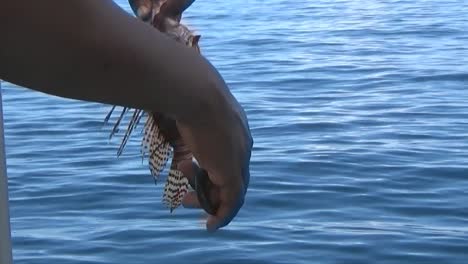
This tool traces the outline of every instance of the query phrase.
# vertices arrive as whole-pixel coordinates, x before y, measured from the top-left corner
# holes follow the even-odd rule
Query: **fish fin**
[[[175,209],[180,206],[183,198],[189,189],[189,184],[188,180],[181,171],[172,168],[169,172],[164,189],[163,198],[163,203],[170,209],[171,213]]]
[[[104,120],[104,126],[108,124],[108,120],[109,121],[111,116],[112,116],[113,111],[115,110],[116,106],[114,105],[106,116]]]
[[[122,153],[125,146],[129,139],[131,134],[137,123],[137,122],[142,114],[143,111],[141,110],[135,109],[132,117],[130,121],[129,122],[126,132],[123,138],[120,146],[118,150],[117,156],[120,156]]]
[[[121,114],[117,120],[113,128],[109,137],[109,139],[113,139],[111,138],[118,132],[119,128],[119,126],[124,117],[126,112],[127,112],[128,108],[126,107],[124,107],[121,113]]]
[[[149,167],[156,184],[160,174],[163,171],[171,154],[171,147],[164,137],[159,131],[159,129],[155,122],[154,123],[154,117],[148,133],[151,135],[149,142]]]
[[[143,157],[143,159],[145,154],[149,152],[149,148],[151,144],[151,141],[153,137],[153,133],[159,133],[159,132],[156,125],[156,131],[153,130],[155,120],[151,114],[149,114],[143,128],[143,135],[141,145],[141,152]]]
[[[156,184],[161,173],[164,169],[171,154],[171,149],[169,144],[167,143],[163,143],[163,144],[156,148],[155,151],[150,154],[149,159],[149,167]]]

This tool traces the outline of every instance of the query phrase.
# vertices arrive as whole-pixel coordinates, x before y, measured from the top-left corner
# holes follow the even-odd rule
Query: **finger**
[[[206,226],[208,231],[214,231],[229,224],[234,217],[235,217],[242,206],[244,201],[243,193],[238,191],[237,195],[233,195],[233,193],[228,193],[225,191],[220,195],[224,196],[218,209],[216,215],[209,215]]]
[[[183,204],[184,208],[201,208],[201,206],[198,200],[196,192],[188,192],[184,197],[182,201],[182,206]]]
[[[196,177],[195,184],[197,196],[200,203],[202,207],[208,214],[215,215],[220,202],[219,187],[215,186],[211,181],[205,169],[199,169]]]

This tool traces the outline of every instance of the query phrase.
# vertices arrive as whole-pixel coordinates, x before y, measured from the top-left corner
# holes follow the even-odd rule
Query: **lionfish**
[[[141,145],[142,156],[148,155],[149,168],[156,184],[172,153],[172,160],[163,193],[163,203],[172,211],[180,205],[185,194],[192,188],[196,189],[200,201],[208,213],[214,214],[212,207],[208,205],[206,193],[210,183],[206,173],[203,169],[199,169],[195,182],[190,182],[178,168],[180,161],[188,160],[192,161],[193,155],[181,138],[176,125],[176,121],[161,113],[154,112],[124,107],[111,132],[110,139],[119,130],[119,126],[127,113],[133,112],[117,153],[117,157],[121,155],[125,146],[129,139],[132,132],[137,126],[142,118],[147,117],[143,129],[143,137]],[[129,0],[129,4],[137,17],[175,40],[195,49],[200,52],[198,44],[201,35],[196,35],[184,25],[180,23],[183,11],[192,4],[195,0]],[[103,122],[108,122],[116,107],[114,105]]]

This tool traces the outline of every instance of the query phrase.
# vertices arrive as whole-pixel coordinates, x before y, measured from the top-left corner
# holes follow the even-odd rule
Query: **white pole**
[[[8,186],[6,168],[6,163],[5,150],[4,139],[3,116],[2,107],[1,84],[1,79],[0,81],[0,264],[12,264],[11,234],[10,229],[10,223],[8,201]]]

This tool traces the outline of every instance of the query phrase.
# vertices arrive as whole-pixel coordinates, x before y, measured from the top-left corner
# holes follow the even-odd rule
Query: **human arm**
[[[209,62],[192,50],[177,43],[127,14],[110,0],[27,1],[12,1],[0,0],[0,78],[33,89],[62,97],[125,106],[165,113],[177,120],[182,136],[202,166],[208,171],[210,178],[219,188],[222,199],[218,215],[209,219],[209,227],[217,227],[229,223],[241,205],[248,183],[245,179],[246,173],[242,173],[250,160],[251,139],[246,118],[241,107],[229,91],[223,79]]]
[[[110,0],[77,0],[61,1],[45,0],[43,1],[1,1],[0,18],[1,39],[0,44],[0,78],[43,92],[69,98],[127,106],[167,113],[178,119],[185,118],[212,106],[214,100],[227,101],[230,96],[227,89],[222,89],[222,79],[213,67],[203,58],[188,48],[175,42],[129,15]]]

